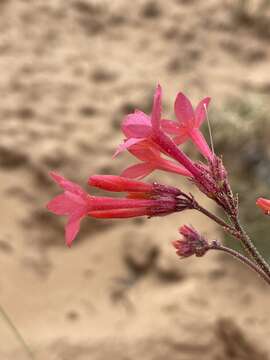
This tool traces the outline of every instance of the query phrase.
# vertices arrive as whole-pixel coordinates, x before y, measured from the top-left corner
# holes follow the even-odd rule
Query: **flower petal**
[[[128,149],[134,145],[139,143],[145,140],[144,138],[129,138],[119,145],[114,154],[113,157],[114,158],[119,155],[119,154],[127,149]]]
[[[176,164],[173,162],[165,159],[161,159],[161,161],[156,163],[156,168],[161,170],[179,174],[185,176],[192,178],[193,176],[187,169],[180,165]]]
[[[189,135],[187,133],[183,132],[183,133],[178,135],[173,138],[173,141],[178,145],[185,143],[189,138]]]
[[[133,165],[124,170],[121,174],[121,176],[132,178],[136,178],[140,179],[148,175],[153,171],[156,170],[150,162],[145,162],[147,163],[141,163]]]
[[[66,244],[70,247],[72,243],[79,231],[80,227],[80,222],[82,218],[86,215],[84,211],[82,209],[78,209],[78,210],[74,212],[70,215],[67,223],[65,229],[65,234]]]
[[[194,126],[195,119],[194,117],[194,113],[192,105],[188,98],[182,93],[178,93],[177,97],[176,98],[174,107],[176,116],[179,122],[184,125],[190,128]]]
[[[130,153],[131,153],[140,160],[143,161],[151,161],[160,158],[160,152],[154,145],[151,141],[146,140],[135,144],[129,148]]]
[[[190,131],[190,137],[193,142],[204,157],[208,159],[212,159],[213,158],[213,154],[206,141],[203,135],[199,129],[195,129],[194,127],[194,129]]]
[[[123,132],[127,138],[133,137],[134,138],[139,138],[146,137],[150,135],[152,130],[151,125],[150,117],[146,115],[146,114],[142,112],[137,110],[132,114],[127,115],[124,119],[121,128]]]
[[[72,213],[77,207],[78,205],[71,199],[65,194],[60,194],[51,200],[47,205],[47,209],[57,215],[68,215]]]
[[[161,126],[163,130],[169,134],[175,135],[178,134],[180,127],[178,123],[174,121],[170,120],[162,120],[161,122]]]
[[[49,174],[52,178],[59,186],[65,190],[83,197],[87,196],[87,193],[77,184],[68,180],[56,172],[50,172]]]
[[[207,97],[200,101],[200,102],[197,106],[195,110],[195,127],[199,128],[203,122],[206,116],[206,109],[207,109],[211,99],[210,97]]]

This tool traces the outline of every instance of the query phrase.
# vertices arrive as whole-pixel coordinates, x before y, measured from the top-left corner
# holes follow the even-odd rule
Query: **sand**
[[[64,220],[46,212],[45,204],[59,191],[47,175],[53,169],[86,187],[87,177],[97,173],[117,174],[134,160],[127,153],[112,161],[114,150],[122,138],[120,126],[123,115],[137,108],[150,112],[154,87],[160,81],[164,90],[164,114],[172,118],[174,96],[180,90],[186,92],[194,103],[202,96],[212,96],[212,106],[219,110],[229,96],[243,97],[247,94],[270,94],[270,63],[269,35],[252,8],[250,23],[240,17],[236,10],[236,2],[181,0],[170,1],[84,0],[2,0],[0,4],[0,61],[1,69],[0,94],[0,186],[1,206],[0,257],[2,273],[0,277],[0,303],[34,352],[36,360],[134,360],[192,359],[222,360],[229,359],[252,360],[270,358],[269,290],[264,283],[243,266],[224,256],[210,254],[201,259],[178,260],[170,243],[178,237],[177,228],[184,223],[192,224],[212,239],[220,236],[216,227],[201,215],[191,212],[147,220],[105,221],[85,220],[78,238],[70,250],[64,244]],[[28,359],[5,322],[0,321],[0,360]],[[149,178],[191,189],[184,179],[172,175],[157,172]],[[202,197],[202,202],[214,210],[214,205]]]

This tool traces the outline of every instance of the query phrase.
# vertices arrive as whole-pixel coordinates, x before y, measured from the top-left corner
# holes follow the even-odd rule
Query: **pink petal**
[[[72,243],[79,231],[80,227],[80,222],[81,220],[85,215],[84,211],[80,210],[78,210],[73,213],[70,216],[66,225],[65,230],[65,234],[66,244],[70,247]]]
[[[124,119],[121,128],[123,132],[127,138],[132,138],[130,137],[137,138],[148,137],[151,133],[152,129],[151,126],[151,122],[149,116],[140,111],[136,111],[135,113],[127,115]]]
[[[168,120],[162,120],[161,123],[162,129],[169,134],[174,134],[172,135],[178,134],[180,128],[178,123],[174,121]]]
[[[208,159],[212,159],[213,155],[213,154],[206,141],[203,135],[200,130],[196,129],[194,129],[190,131],[190,137],[193,142],[204,157]]]
[[[68,180],[59,174],[55,172],[50,172],[49,174],[52,178],[59,186],[65,190],[83,197],[87,196],[87,194],[79,185]]]
[[[144,138],[130,138],[126,140],[121,144],[120,144],[116,150],[116,151],[113,156],[113,158],[114,158],[119,155],[119,154],[127,149],[128,149],[132,146],[141,142],[145,140]]]
[[[58,215],[67,215],[71,214],[76,208],[77,206],[77,204],[72,201],[66,194],[62,194],[57,196],[53,199],[47,204],[47,209],[52,212]]]
[[[182,134],[178,135],[173,138],[174,142],[178,145],[185,143],[189,138],[189,135],[187,133],[183,132]]]
[[[171,161],[164,159],[161,160],[163,161],[157,162],[156,167],[158,169],[169,172],[174,173],[180,174],[180,175],[192,178],[193,176],[187,169],[180,165],[176,164]]]
[[[140,179],[148,175],[155,169],[152,165],[151,163],[147,162],[145,163],[141,163],[133,165],[124,170],[121,174],[121,176],[127,177],[130,178],[136,178]]]
[[[194,126],[194,121],[195,121],[193,108],[188,98],[182,93],[178,93],[177,97],[176,98],[174,107],[176,116],[179,122],[184,125],[190,128]]]
[[[195,110],[195,127],[199,128],[203,122],[206,116],[206,112],[205,108],[207,109],[211,99],[210,97],[206,97],[199,103]]]
[[[154,147],[154,146],[151,141],[145,140],[130,147],[129,149],[130,153],[131,153],[140,160],[143,161],[150,161],[155,160],[160,157],[160,151]]]
[[[153,105],[152,109],[151,120],[153,130],[155,130],[159,129],[160,125],[161,116],[162,108],[162,103],[161,105],[162,97],[162,89],[160,85],[158,83],[154,97]]]

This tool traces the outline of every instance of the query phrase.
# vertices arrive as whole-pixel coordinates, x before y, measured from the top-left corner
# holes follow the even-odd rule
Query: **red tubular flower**
[[[270,200],[265,198],[258,198],[256,202],[257,206],[259,206],[263,212],[267,215],[270,215]]]
[[[63,188],[64,193],[57,196],[47,204],[47,208],[52,212],[58,215],[64,215],[68,216],[68,221],[66,227],[66,242],[69,247],[79,231],[81,219],[87,216],[98,218],[125,218],[141,216],[147,216],[149,217],[166,215],[176,211],[181,211],[183,208],[183,201],[178,202],[177,197],[181,194],[181,191],[173,187],[157,184],[149,184],[117,176],[99,175],[90,177],[89,184],[106,190],[119,192],[127,192],[127,196],[123,198],[101,197],[93,196],[88,194],[78,185],[53,172],[50,174],[53,179],[59,186]]]
[[[88,183],[90,185],[105,190],[115,192],[151,192],[153,189],[153,185],[148,183],[146,183],[139,181],[127,179],[126,177],[117,176],[113,175],[94,175],[89,178]]]
[[[160,123],[162,107],[161,104],[162,94],[162,90],[160,85],[158,85],[155,92],[152,109],[152,114],[149,116],[143,112],[139,110],[137,110],[133,113],[126,116],[123,121],[121,128],[126,138],[123,143],[119,145],[114,156],[116,156],[123,151],[130,148],[130,147],[143,141],[147,141],[151,144],[151,137],[154,131],[160,127]]]
[[[173,241],[172,243],[176,250],[177,255],[181,257],[182,258],[188,257],[194,255],[198,257],[200,257],[204,255],[209,249],[209,244],[205,238],[201,235],[193,228],[189,226],[185,225],[179,229],[180,234],[182,235],[182,239],[180,240]]]

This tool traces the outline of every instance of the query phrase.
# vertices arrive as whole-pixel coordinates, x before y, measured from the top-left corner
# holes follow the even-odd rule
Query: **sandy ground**
[[[123,115],[137,108],[150,111],[153,91],[158,81],[164,86],[164,111],[167,117],[172,116],[173,100],[177,90],[185,91],[195,102],[202,96],[212,95],[215,108],[221,108],[227,97],[270,92],[270,35],[260,18],[252,17],[248,23],[236,16],[236,2],[213,0],[206,1],[184,0],[167,1],[87,0],[1,0],[0,5],[0,62],[1,70],[0,93],[0,189],[1,203],[0,259],[2,272],[0,278],[0,302],[33,350],[37,360],[131,360],[135,359],[150,360],[232,359],[251,360],[270,358],[269,289],[248,270],[227,258],[211,254],[203,258],[179,261],[169,242],[177,237],[177,228],[182,224],[191,223],[211,238],[217,237],[217,229],[201,215],[186,213],[160,219],[116,221],[84,221],[79,238],[71,249],[64,247],[63,220],[48,213],[43,206],[58,190],[48,177],[48,170],[56,169],[73,180],[85,185],[88,175],[96,173],[118,173],[132,160],[127,154],[111,161],[112,153],[122,137],[119,128]],[[0,360],[27,359],[5,322],[0,321]],[[156,172],[152,178],[187,188],[184,180]]]

